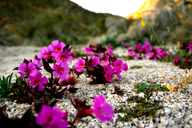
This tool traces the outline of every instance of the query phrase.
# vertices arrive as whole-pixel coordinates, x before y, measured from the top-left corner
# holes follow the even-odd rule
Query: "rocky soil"
[[[88,123],[78,123],[77,127],[96,128],[105,128],[109,127],[120,128],[124,127],[129,128],[156,128],[192,128],[192,86],[191,81],[186,81],[186,78],[190,77],[191,72],[186,73],[185,70],[179,68],[175,66],[171,63],[163,63],[158,61],[150,60],[129,60],[131,61],[123,60],[128,64],[129,70],[122,73],[122,79],[115,78],[112,82],[105,85],[101,84],[97,85],[88,85],[89,80],[84,75],[80,76],[80,80],[78,82],[76,86],[80,90],[73,96],[82,99],[86,98],[89,104],[93,104],[93,97],[96,95],[103,94],[105,97],[107,102],[112,105],[114,109],[119,109],[123,106],[125,109],[129,109],[133,107],[136,103],[130,103],[127,99],[135,95],[143,96],[143,93],[137,94],[135,89],[134,84],[142,82],[147,83],[147,81],[154,81],[163,85],[168,85],[172,87],[177,86],[183,79],[185,83],[185,89],[181,89],[174,92],[162,92],[154,93],[150,101],[157,100],[161,100],[161,105],[163,105],[163,108],[157,111],[154,117],[148,116],[150,117],[143,116],[136,118],[130,118],[129,121],[119,121],[120,118],[126,117],[126,112],[118,113],[117,111],[114,115],[114,123],[109,122],[103,123],[95,119],[88,117],[84,119],[90,122]],[[12,69],[19,65],[22,62],[23,58],[32,59],[34,56],[41,48],[27,46],[29,47],[0,47],[0,77],[8,75],[13,71]],[[1,99],[0,105],[6,104],[8,106],[7,111],[10,118],[21,118],[23,114],[31,105],[27,104],[19,104],[15,102],[10,101],[7,99]],[[64,111],[68,110],[70,112],[75,113],[75,110],[71,104],[69,99],[64,97],[55,105]],[[115,85],[122,89],[126,92],[122,97],[116,94],[112,94]],[[114,52],[117,54],[126,55],[126,50],[118,49]],[[143,67],[139,69],[131,69],[130,67],[135,65],[139,65]],[[14,71],[15,75],[18,73]],[[75,64],[73,62],[71,65]]]

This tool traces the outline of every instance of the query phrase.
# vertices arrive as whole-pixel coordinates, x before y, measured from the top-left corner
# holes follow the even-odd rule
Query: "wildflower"
[[[46,47],[43,47],[37,55],[38,58],[50,59],[52,56],[51,54],[53,53],[47,48],[49,47],[44,46]]]
[[[92,65],[95,66],[100,63],[100,61],[99,57],[93,56],[92,59]]]
[[[64,68],[64,66],[68,66],[67,62],[71,63],[73,59],[72,54],[71,56],[71,51],[67,49],[68,50],[62,51],[58,54],[58,55],[56,59],[56,61],[59,65],[60,63],[62,67],[63,66]]]
[[[34,59],[33,63],[37,65],[38,69],[39,68],[43,66],[42,61],[42,59],[37,57],[36,55],[34,58]]]
[[[104,55],[102,58],[101,64],[109,63],[109,56],[108,55]]]
[[[128,69],[128,65],[125,63],[123,63],[123,65],[122,69],[125,71],[129,70]]]
[[[29,74],[30,74],[30,72],[36,68],[36,65],[33,63],[31,62],[27,64],[25,63],[21,63],[18,68],[18,69],[22,71],[20,72],[18,72],[21,76],[23,78]]]
[[[112,116],[114,115],[114,111],[111,105],[109,105],[106,101],[105,103],[105,99],[104,96],[100,94],[99,96],[95,96],[94,99],[94,113],[97,118],[101,121],[104,122],[108,121],[113,122],[113,118]]]
[[[56,40],[52,41],[52,42],[48,47],[48,48],[52,53],[53,51],[52,55],[54,53],[58,53],[63,50],[63,49],[66,45],[62,42],[60,42],[60,44],[58,40]]]
[[[168,55],[165,51],[162,55],[161,53],[161,57],[165,59],[166,57],[167,59]]]
[[[148,53],[147,54],[147,55],[149,58],[153,58],[154,54],[154,52],[150,52]]]
[[[139,43],[135,45],[136,49],[136,51],[141,52],[143,51],[142,45]]]
[[[80,58],[76,64],[75,62],[75,67],[77,72],[80,72],[84,69],[85,65],[85,60]]]
[[[43,78],[41,72],[36,69],[32,71],[28,79],[29,83],[31,87],[36,87],[38,84],[40,89],[42,92],[44,88],[45,88],[43,84],[44,84],[48,83],[48,79],[44,76]]]
[[[107,51],[106,51],[109,56],[112,57],[113,57],[112,52],[113,54],[113,50],[109,48],[107,48]]]
[[[180,56],[176,56],[174,59],[173,64],[178,65],[179,64],[179,60],[181,57]]]
[[[127,43],[123,42],[122,41],[121,45],[126,48],[128,47]]]
[[[143,48],[145,53],[147,53],[151,50],[152,46],[149,41],[145,41],[147,42],[144,42]]]
[[[110,49],[113,49],[113,43],[109,43],[108,45]]]
[[[132,49],[134,48],[129,47],[127,48],[129,52],[134,50]]]
[[[104,70],[105,72],[112,71],[111,65],[109,64],[105,65],[103,65]]]
[[[148,57],[144,54],[143,57],[145,59]]]
[[[146,27],[146,24],[143,19],[141,19],[141,23],[142,27]]]
[[[137,11],[137,15],[140,20],[142,18],[141,14]]]
[[[61,109],[57,108],[53,108],[47,105],[43,104],[41,110],[37,115],[36,119],[35,120],[38,125],[43,125],[44,127],[45,128],[67,128],[68,124],[67,119],[66,121],[68,113],[67,112],[63,113]]]
[[[107,81],[110,82],[112,81],[112,77],[113,73],[111,69],[110,71],[106,72],[104,76]]]
[[[70,75],[67,73],[65,73],[65,74],[61,76],[59,80],[61,82],[65,82],[63,81],[68,82],[69,81]]]
[[[72,57],[75,58],[77,57],[76,53],[72,53]]]
[[[168,26],[167,28],[168,32],[170,32],[170,28]]]
[[[169,87],[171,86],[166,86],[166,88],[170,91],[174,91],[176,89]]]
[[[113,63],[114,67],[114,71],[117,72],[122,72],[123,66],[123,64],[122,60],[117,60]]]
[[[192,43],[190,44],[189,45],[189,50],[191,50],[192,52]]]
[[[63,67],[60,65],[54,64],[53,66],[53,70],[56,70],[54,71],[53,71],[53,75],[57,78],[59,78],[69,73],[70,71],[69,67],[67,66]]]
[[[93,50],[95,50],[93,48],[85,47],[85,49],[84,49],[86,54],[93,55],[94,54]]]
[[[129,51],[130,56],[133,58],[138,58],[138,57],[137,53],[133,51]]]
[[[121,72],[116,72],[117,77],[120,79],[122,78],[121,74],[119,73]]]

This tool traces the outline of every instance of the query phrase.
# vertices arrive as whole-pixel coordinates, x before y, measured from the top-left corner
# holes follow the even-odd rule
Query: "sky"
[[[90,11],[96,12],[99,13],[110,13],[114,15],[118,15],[124,17],[137,10],[146,0],[70,0],[73,1],[75,3],[76,3],[86,9]]]

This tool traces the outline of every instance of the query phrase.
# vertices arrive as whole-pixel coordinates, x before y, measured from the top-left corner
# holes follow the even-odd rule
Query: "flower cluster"
[[[80,58],[76,64],[75,62],[75,72],[78,76],[83,73],[86,73],[88,77],[92,78],[91,84],[102,83],[111,82],[112,80],[113,75],[116,74],[116,75],[120,80],[121,78],[121,77],[120,73],[123,71],[127,71],[128,69],[128,65],[121,60],[116,59],[116,57],[112,55],[113,51],[112,49],[102,47],[102,45],[97,45],[99,46],[95,46],[85,47],[85,53],[91,55],[89,58],[88,56],[85,58]]]
[[[43,104],[40,111],[38,113],[36,117],[36,123],[41,126],[43,126],[46,128],[67,128],[70,124],[73,128],[75,121],[80,121],[82,117],[91,116],[93,113],[97,119],[98,118],[100,121],[104,122],[108,121],[113,122],[113,119],[114,111],[111,105],[110,105],[106,102],[104,97],[103,95],[99,95],[94,97],[94,104],[92,109],[90,105],[86,105],[86,100],[82,101],[81,102],[78,98],[74,98],[71,102],[77,111],[77,113],[73,121],[72,122],[68,122],[67,120],[68,112],[62,112],[62,110],[58,108],[54,107],[55,108],[48,106],[50,105]]]
[[[190,69],[192,68],[191,64],[192,66],[192,43],[186,43],[184,41],[175,55],[173,62],[174,65],[178,66],[183,69],[187,68]]]
[[[74,57],[75,59],[76,55],[76,54],[71,53],[71,48],[68,47],[70,46],[65,44],[62,42],[57,41],[59,40],[54,40],[47,48],[46,46],[42,48],[38,54],[34,57],[34,61],[24,59],[23,63],[22,63],[16,68],[15,69],[19,70],[19,74],[21,75],[22,79],[27,79],[28,82],[21,81],[24,86],[24,92],[31,92],[31,94],[27,94],[28,96],[25,97],[31,97],[30,95],[38,95],[41,93],[35,93],[31,90],[36,90],[40,89],[43,93],[47,92],[52,96],[57,97],[61,97],[64,93],[67,90],[71,92],[75,92],[76,88],[74,88],[75,83],[76,79],[70,75],[70,69],[67,63],[71,63]],[[43,66],[45,70],[50,73],[50,78],[46,78],[48,77],[42,75],[41,70]],[[32,96],[33,98],[37,98],[36,96]],[[68,85],[72,85],[69,88]],[[52,67],[50,65],[51,63]]]
[[[86,99],[82,101],[77,98],[71,99],[71,97],[70,97],[72,105],[76,108],[76,113],[71,113],[68,111],[63,112],[60,108],[54,107],[56,105],[57,101],[57,100],[50,101],[44,100],[43,102],[37,99],[34,104],[34,108],[36,115],[36,117],[33,113],[31,108],[26,111],[21,119],[10,119],[7,114],[6,109],[7,106],[0,107],[0,113],[1,117],[0,121],[1,127],[10,127],[15,128],[19,127],[26,128],[68,128],[78,127],[76,126],[78,122],[84,122],[89,123],[82,118],[85,117],[90,116],[93,118],[95,117],[102,122],[104,122],[108,121],[112,122],[114,121],[113,117],[114,113],[113,107],[105,101],[105,97],[101,94],[99,95],[94,97],[94,101],[93,106],[91,105],[86,105]]]
[[[146,41],[145,43],[144,41],[143,47],[141,43],[136,44],[134,50],[133,48],[128,46],[127,46],[123,41],[122,46],[127,48],[129,52],[129,58],[136,59],[140,59],[145,58],[157,60],[162,59],[164,59],[168,57],[167,49],[159,48],[152,48],[152,44],[151,46],[150,42]]]

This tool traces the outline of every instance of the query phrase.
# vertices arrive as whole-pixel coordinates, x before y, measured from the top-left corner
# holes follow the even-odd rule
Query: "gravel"
[[[171,63],[165,63],[153,60],[126,60],[124,59],[122,60],[128,64],[129,70],[121,73],[122,77],[123,78],[119,80],[116,76],[111,83],[104,84],[90,85],[89,82],[90,79],[86,78],[85,75],[81,75],[76,85],[78,89],[77,93],[73,95],[74,98],[77,97],[81,99],[87,99],[88,104],[93,104],[93,100],[95,95],[103,94],[105,97],[107,102],[112,105],[114,109],[119,109],[123,105],[127,107],[127,109],[132,107],[137,104],[127,102],[127,98],[137,95],[141,96],[145,95],[143,93],[137,94],[133,85],[142,82],[146,83],[149,81],[154,81],[159,84],[163,85],[167,85],[171,87],[177,86],[185,78],[190,77],[191,73],[189,69],[187,74],[185,70],[179,68]],[[187,81],[185,85],[186,89],[179,89],[173,92],[169,91],[154,93],[151,100],[156,99],[162,100],[163,109],[158,110],[155,115],[155,117],[148,117],[144,116],[136,118],[130,118],[128,122],[117,121],[119,117],[124,117],[126,113],[114,113],[114,123],[108,122],[103,123],[96,119],[89,117],[83,118],[89,122],[88,124],[79,122],[76,127],[93,127],[97,128],[104,127],[116,128],[120,127],[131,128],[152,128],[156,127],[161,128],[165,127],[170,128],[172,127],[177,128],[183,127],[188,128],[192,127],[192,85],[191,81]],[[24,47],[0,47],[0,77],[8,75],[13,72],[15,74],[19,75],[17,71],[13,71],[14,68],[18,66],[22,62],[24,58],[29,59],[33,59],[34,55],[39,52],[41,48],[37,47],[28,46]],[[33,105],[25,104],[19,104],[15,101],[11,101],[8,99],[0,99],[0,105],[7,105],[7,111],[9,118],[13,119],[17,118],[21,118],[25,111]],[[76,112],[69,99],[65,96],[55,105],[64,111],[68,110],[71,114]],[[112,94],[115,85],[122,89],[126,92],[122,97],[116,94]],[[125,55],[127,54],[126,50],[118,49],[114,52],[120,55]],[[143,68],[135,69],[130,69],[130,67],[135,65],[139,65]],[[69,65],[72,66],[77,60],[77,59]]]

